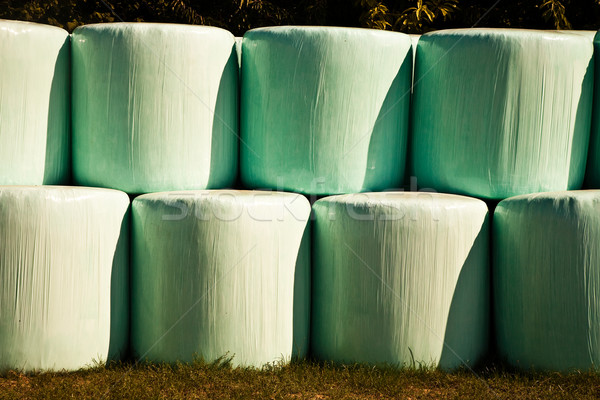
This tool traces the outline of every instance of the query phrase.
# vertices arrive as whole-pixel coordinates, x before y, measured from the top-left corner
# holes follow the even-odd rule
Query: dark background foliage
[[[285,25],[315,25],[358,26],[417,33],[447,28],[481,26],[496,27],[552,29],[578,29],[597,30],[600,26],[600,0],[274,0],[46,0],[0,0],[0,18],[31,21],[60,26],[70,31],[79,25],[99,22],[132,21],[165,22],[212,25],[225,28],[240,36],[247,30],[262,26]]]

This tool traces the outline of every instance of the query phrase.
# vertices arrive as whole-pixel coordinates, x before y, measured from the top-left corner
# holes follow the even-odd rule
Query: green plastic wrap
[[[233,34],[218,28],[171,24],[115,23],[91,25],[78,28],[73,32],[73,146],[74,176],[79,184],[116,188],[131,193],[142,193],[165,190],[196,189],[228,187],[237,175],[238,121],[238,69]]]
[[[593,46],[587,36],[573,33],[501,29],[460,29],[434,32],[422,36],[419,40],[416,63],[412,123],[412,169],[421,186],[433,188],[438,191],[467,194],[490,199],[501,199],[515,195],[543,191],[580,188],[584,175],[590,127],[593,86]]]
[[[496,331],[499,353],[511,364],[527,369],[532,368],[563,371],[574,369],[586,370],[599,367],[600,358],[600,191],[575,191],[543,193],[514,197],[500,202],[494,213],[494,278]]]
[[[67,180],[69,173],[69,153],[70,106],[69,35],[65,30],[52,26],[16,21],[0,20],[0,185],[34,185],[62,183]]]
[[[12,369],[28,371],[37,370],[76,370],[109,359],[118,359],[123,356],[128,344],[129,304],[128,300],[129,226],[129,199],[125,193],[106,189],[42,186],[0,186],[0,372]]]
[[[313,206],[314,215],[313,292],[311,349],[319,359],[347,363],[360,362],[406,366],[438,366],[449,369],[464,365],[474,365],[487,350],[489,311],[488,231],[488,208],[482,200],[446,194],[385,192],[335,196],[320,199]]]
[[[241,105],[241,177],[246,186],[257,188],[272,188],[312,194],[332,194],[400,187],[404,173],[412,65],[410,36],[399,33],[353,28],[314,27],[275,27],[251,30],[244,35],[243,44]]]
[[[140,196],[133,201],[132,346],[136,358],[163,362],[188,361],[199,358],[209,361],[232,357],[234,365],[255,366],[304,356],[308,348],[310,295],[310,248],[308,224],[310,204],[303,196],[289,193],[240,191],[191,191],[158,193]]]

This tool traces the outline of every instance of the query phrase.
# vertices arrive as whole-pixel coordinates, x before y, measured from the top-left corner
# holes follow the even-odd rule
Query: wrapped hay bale
[[[0,371],[15,369],[27,371],[38,370],[75,370],[109,359],[118,359],[124,355],[128,341],[129,296],[128,271],[129,256],[128,217],[129,199],[125,193],[103,189],[66,187],[54,187],[0,186]]]
[[[19,21],[0,20],[0,185],[34,185],[62,183],[68,179],[70,150],[69,145],[70,114],[69,35],[65,30],[56,27]]]
[[[585,370],[598,367],[600,360],[600,304],[597,297],[600,292],[600,191],[574,191],[532,194],[514,197],[500,202],[494,213],[494,279],[496,333],[499,352],[510,364],[527,369],[532,368],[563,371],[575,369]]]
[[[171,24],[116,23],[82,26],[73,32],[73,141],[74,175],[79,184],[116,188],[131,193],[142,193],[165,190],[219,188],[229,186],[235,178],[237,170],[238,112],[238,69],[233,34],[218,28]]]
[[[502,199],[513,195],[552,190],[575,189],[581,187],[584,174],[590,127],[593,85],[593,47],[588,37],[573,33],[502,29],[461,29],[440,31],[424,35],[419,40],[416,63],[412,126],[412,168],[421,185],[441,191],[467,194],[488,199]]]
[[[209,361],[232,357],[234,365],[257,366],[304,355],[308,348],[310,284],[310,257],[307,226],[310,213],[309,201],[301,195],[288,193],[239,191],[191,191],[149,194],[136,198],[133,204],[132,345],[136,358],[163,362],[190,361],[196,357]]]
[[[241,177],[246,186],[257,188],[272,188],[312,194],[333,194],[400,187],[404,175],[412,62],[410,37],[400,33],[351,28],[313,27],[275,27],[255,29],[246,33],[243,40],[241,112]]]
[[[489,310],[488,245],[488,209],[483,201],[466,197],[440,194],[385,192],[325,197],[314,204],[313,296],[311,346],[313,352],[320,359],[348,363],[361,362],[402,366],[438,366],[449,369],[464,365],[473,365],[487,351]]]

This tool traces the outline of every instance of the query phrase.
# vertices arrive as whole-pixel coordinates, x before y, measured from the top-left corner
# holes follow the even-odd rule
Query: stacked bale
[[[573,369],[587,370],[600,364],[600,305],[598,298],[600,291],[600,191],[574,191],[535,194],[514,197],[500,202],[494,214],[494,283],[496,326],[499,352],[512,364],[526,369],[533,368],[565,371]]]
[[[272,188],[312,194],[334,194],[399,187],[404,173],[412,62],[410,37],[399,33],[360,29],[323,27],[276,27],[251,30],[244,35],[243,44],[241,105],[241,174],[244,184],[253,188]]]
[[[86,188],[9,186],[0,188],[0,371],[19,369],[26,371],[45,369],[58,369],[76,370],[109,359],[117,359],[124,355],[128,340],[128,256],[128,215],[129,199],[125,193],[111,190]]]
[[[404,366],[431,365],[449,368],[476,363],[487,349],[489,293],[488,272],[488,238],[487,207],[483,201],[459,196],[427,193],[397,193],[390,192],[326,197],[313,205],[314,215],[313,295],[311,348],[319,359],[347,362],[383,363]]]
[[[295,194],[245,191],[160,192],[138,197],[133,203],[132,345],[136,357],[156,361],[191,361],[195,356],[209,361],[232,356],[234,365],[260,366],[306,353],[308,345],[310,282],[310,258],[307,225],[311,207],[304,197]]]
[[[34,185],[63,183],[69,176],[70,83],[69,66],[70,61],[69,48],[69,35],[65,30],[55,27],[25,22],[0,20],[0,185]]]
[[[216,188],[229,186],[235,178],[237,169],[238,113],[238,72],[234,36],[220,28],[165,24],[117,23],[84,26],[76,29],[73,35],[73,140],[74,174],[78,184],[117,188],[133,194],[164,190]]]
[[[593,84],[593,45],[587,36],[573,33],[499,29],[462,29],[435,32],[424,35],[419,40],[416,64],[413,108],[412,167],[422,186],[442,191],[467,194],[489,199],[502,199],[514,195],[551,190],[577,189],[581,186],[584,174],[590,127]]]

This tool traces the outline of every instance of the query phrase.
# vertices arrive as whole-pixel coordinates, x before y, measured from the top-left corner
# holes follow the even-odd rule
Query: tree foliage
[[[571,29],[571,25],[567,18],[565,6],[558,0],[548,0],[541,3],[542,14],[543,18],[547,21],[551,21],[554,25],[556,29]]]
[[[381,29],[397,30],[410,33],[422,33],[433,30],[455,27],[470,27],[477,26],[552,29],[600,29],[600,0],[500,0],[358,0],[357,4],[362,8],[361,23],[365,26]]]
[[[6,5],[0,6],[0,17],[57,25],[71,31],[79,25],[99,22],[132,21],[167,22],[210,25],[223,27],[239,35],[252,28],[285,24],[316,25],[359,26],[379,29],[418,33],[447,28],[479,26],[551,29],[600,29],[600,0],[341,0],[112,0],[3,0]]]

